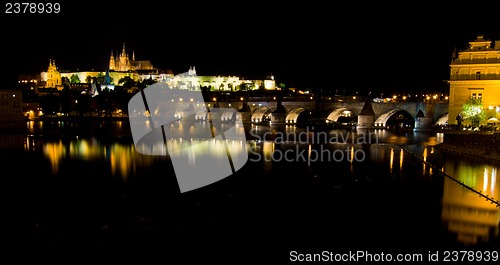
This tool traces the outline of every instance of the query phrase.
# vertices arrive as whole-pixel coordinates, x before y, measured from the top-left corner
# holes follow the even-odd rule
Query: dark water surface
[[[476,158],[441,153],[433,146],[443,141],[443,133],[396,133],[385,131],[367,133],[336,130],[327,132],[331,141],[310,143],[305,141],[285,139],[280,133],[311,135],[321,133],[298,128],[245,125],[248,141],[230,145],[233,152],[248,151],[249,161],[236,173],[214,184],[185,193],[180,193],[169,157],[143,155],[137,152],[125,122],[87,125],[28,123],[26,134],[0,134],[0,157],[5,170],[2,174],[2,193],[9,237],[2,238],[11,246],[26,247],[162,247],[167,259],[182,259],[184,264],[190,261],[229,261],[237,265],[244,261],[282,263],[290,262],[290,252],[307,253],[362,251],[393,253],[421,253],[427,255],[429,251],[446,250],[498,250],[499,244],[500,208],[443,175],[440,170],[492,198],[500,199],[500,178],[496,176],[499,165]],[[223,145],[215,140],[213,146],[199,152],[214,152]],[[170,130],[190,130],[177,123]],[[402,146],[413,154],[404,152]]]

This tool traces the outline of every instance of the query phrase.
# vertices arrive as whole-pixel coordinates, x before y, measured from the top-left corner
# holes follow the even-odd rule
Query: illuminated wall
[[[450,78],[449,82],[450,86],[449,103],[449,124],[457,124],[456,118],[457,114],[461,112],[463,105],[470,97],[481,98],[486,112],[486,118],[495,117],[499,118],[500,108],[500,40],[493,42],[486,39],[480,35],[475,41],[469,42],[468,48],[458,53],[453,59],[450,66]],[[463,124],[471,124],[467,120]]]
[[[267,90],[272,90],[276,89],[275,80],[268,79],[264,80],[252,80],[240,79],[240,77],[234,76],[207,76],[185,75],[177,75],[167,80],[167,84],[168,83],[181,89],[187,89],[198,90],[204,87],[209,87],[213,91],[226,91],[230,92],[239,90],[241,85],[244,84],[246,85],[248,90],[256,90],[262,87]]]
[[[96,71],[76,71],[74,72],[65,72],[61,73],[62,78],[63,77],[67,77],[70,81],[71,80],[71,76],[75,74],[76,75],[77,75],[81,83],[86,83],[87,81],[87,77],[97,77],[98,74],[105,74],[104,72]]]

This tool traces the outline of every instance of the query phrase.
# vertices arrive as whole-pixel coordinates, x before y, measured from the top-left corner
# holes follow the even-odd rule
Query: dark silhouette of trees
[[[106,89],[102,91],[95,97],[100,114],[104,114],[104,116],[109,117],[111,116],[113,109],[113,97],[112,92],[111,92],[107,89]]]
[[[91,112],[91,96],[87,93],[80,93],[75,101],[76,108],[76,112],[77,110],[79,116],[83,116],[88,113]]]
[[[50,116],[55,114],[60,111],[60,97],[53,94],[47,94],[49,95],[40,96],[39,101],[40,106],[45,114]]]
[[[72,92],[69,87],[64,87],[62,91],[59,94],[59,99],[61,106],[61,111],[64,113],[68,114],[73,110],[72,106],[74,101],[72,94]]]
[[[126,88],[130,88],[136,86],[136,82],[129,76],[125,76],[125,77],[119,79],[118,84]]]

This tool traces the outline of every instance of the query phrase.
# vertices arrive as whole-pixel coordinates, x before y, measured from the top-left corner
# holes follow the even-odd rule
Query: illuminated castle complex
[[[203,88],[207,88],[213,91],[225,91],[254,90],[259,89],[272,90],[276,89],[275,81],[272,75],[268,76],[263,79],[246,79],[236,76],[204,75],[197,75],[196,70],[194,66],[190,66],[188,71],[174,75],[170,69],[165,71],[155,68],[149,60],[136,60],[134,51],[130,56],[126,51],[124,43],[121,52],[115,55],[111,50],[108,69],[98,71],[94,70],[86,71],[62,71],[57,68],[54,60],[50,59],[47,71],[41,72],[40,76],[41,82],[37,86],[47,89],[54,88],[60,91],[63,89],[63,79],[69,80],[72,88],[81,89],[85,89],[90,86],[93,92],[94,80],[105,80],[105,83],[99,83],[101,88],[107,88],[111,90],[117,85],[123,85],[119,83],[124,77],[129,77],[135,81],[142,81],[146,79],[151,79],[157,82],[161,81],[173,86],[189,90],[200,90]],[[26,82],[26,80],[21,80],[18,82]]]

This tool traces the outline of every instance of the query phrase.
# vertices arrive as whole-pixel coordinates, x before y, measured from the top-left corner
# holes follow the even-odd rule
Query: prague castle
[[[180,87],[181,89],[198,90],[205,88],[215,91],[236,91],[241,89],[250,90],[262,89],[271,90],[276,89],[275,81],[273,76],[269,76],[263,79],[255,80],[244,79],[236,76],[203,76],[197,75],[195,67],[191,66],[187,72],[175,75],[169,70],[162,70],[155,68],[149,60],[136,60],[135,51],[130,56],[126,50],[124,43],[121,52],[115,55],[113,51],[111,51],[108,68],[103,71],[60,71],[56,65],[55,60],[49,59],[49,64],[47,71],[41,72],[38,87],[46,89],[56,89],[60,92],[63,88],[63,79],[70,80],[71,87],[76,87],[82,89],[88,89],[94,92],[92,84],[97,77],[106,77],[101,79],[106,81],[98,85],[102,88],[114,89],[114,86],[119,85],[119,81],[125,77],[129,77],[137,82],[147,79],[151,79],[157,82],[163,81],[173,86]],[[19,82],[25,82],[23,79]]]

